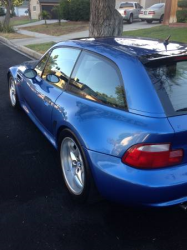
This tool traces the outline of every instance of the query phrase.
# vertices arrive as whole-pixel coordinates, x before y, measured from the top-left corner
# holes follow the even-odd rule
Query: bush
[[[0,7],[0,16],[4,16],[5,14],[5,10],[4,9]]]
[[[183,0],[178,2],[178,7],[184,8],[182,7],[187,8],[187,0]]]
[[[0,32],[9,33],[14,33],[15,31],[11,25],[4,25],[1,21],[0,23]]]
[[[177,18],[177,22],[182,23],[186,23],[187,21],[187,10],[179,10],[176,12]]]
[[[60,6],[62,13],[62,18],[67,20],[76,21],[89,21],[90,13],[90,0],[70,0],[72,1],[66,0],[61,0],[60,5]]]

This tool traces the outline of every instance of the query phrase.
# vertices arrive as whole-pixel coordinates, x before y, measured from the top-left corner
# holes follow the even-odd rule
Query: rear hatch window
[[[159,60],[159,65],[156,63],[150,63],[146,68],[149,75],[161,101],[164,108],[167,116],[173,116],[187,114],[187,61],[180,60],[174,57],[173,59],[162,61]]]

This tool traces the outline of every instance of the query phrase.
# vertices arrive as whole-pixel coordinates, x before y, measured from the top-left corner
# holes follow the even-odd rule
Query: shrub
[[[187,8],[187,0],[181,0],[183,1],[178,1],[178,7],[184,8],[182,7]]]
[[[4,9],[0,7],[0,16],[4,16],[5,14],[5,10]]]
[[[15,31],[13,27],[9,24],[10,25],[6,25],[1,22],[0,23],[0,32],[9,33],[14,33]]]
[[[177,22],[182,23],[186,23],[187,21],[187,10],[179,10],[176,12],[177,18]]]
[[[70,0],[72,1],[66,0],[61,0],[60,5],[60,7],[62,11],[62,18],[67,19],[65,20],[78,21],[89,21],[90,11],[90,0]]]

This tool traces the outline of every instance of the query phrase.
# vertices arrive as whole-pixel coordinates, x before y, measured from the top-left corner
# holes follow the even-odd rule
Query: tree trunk
[[[32,17],[31,19],[31,11],[30,4],[30,0],[28,2],[28,13],[29,19],[31,22]]]
[[[4,21],[3,26],[9,26],[10,20],[10,13],[12,5],[11,7],[11,1],[9,0],[6,2],[6,7],[5,5],[6,9],[6,15]]]
[[[176,13],[178,6],[177,8],[178,4],[178,0],[166,0],[165,11],[163,23],[165,25],[169,25],[169,23],[175,23],[177,21],[176,17]]]
[[[89,35],[93,37],[114,36],[118,36],[122,35],[123,27],[123,21],[122,17],[119,12],[115,9],[115,0],[91,0],[90,5],[90,20]]]

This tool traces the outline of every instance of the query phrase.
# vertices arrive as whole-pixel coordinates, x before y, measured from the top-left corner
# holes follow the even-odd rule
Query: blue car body
[[[163,43],[157,41],[126,38],[107,38],[89,39],[73,40],[59,43],[52,48],[59,47],[71,47],[78,48],[82,51],[90,51],[96,53],[105,57],[112,61],[119,69],[124,86],[127,101],[128,109],[124,110],[112,107],[88,100],[58,88],[41,79],[36,78],[27,80],[23,74],[24,70],[30,68],[34,68],[37,62],[27,62],[22,65],[16,66],[9,69],[8,75],[12,75],[15,80],[17,93],[21,106],[32,120],[57,150],[58,148],[58,138],[59,134],[64,128],[68,128],[73,132],[80,143],[85,153],[96,185],[100,193],[108,199],[132,205],[161,206],[169,206],[187,201],[187,153],[187,136],[187,115],[175,116],[168,117],[165,111],[158,95],[145,68],[145,64],[152,60],[171,57],[186,54],[186,45],[172,43],[168,45],[167,51]],[[171,143],[173,149],[183,149],[184,155],[181,164],[169,167],[154,169],[138,169],[123,163],[122,158],[126,151],[132,146],[143,142],[148,144],[151,143]]]

